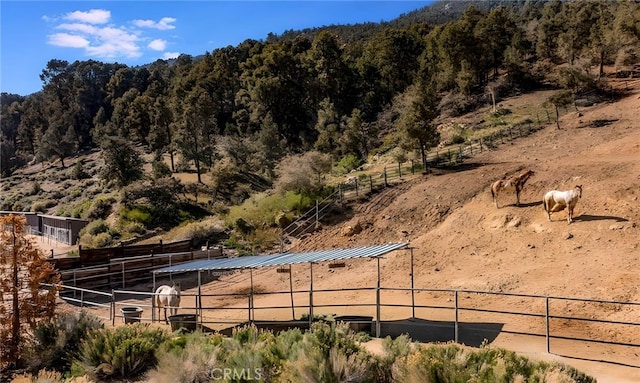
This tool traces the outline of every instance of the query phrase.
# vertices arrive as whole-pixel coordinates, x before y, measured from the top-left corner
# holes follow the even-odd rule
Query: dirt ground
[[[353,216],[350,220],[328,227],[293,245],[292,252],[354,247],[407,241],[413,249],[416,288],[462,289],[621,301],[640,302],[640,120],[640,93],[635,92],[621,101],[582,108],[563,117],[559,131],[553,124],[528,137],[518,139],[477,155],[455,171],[436,171],[383,191],[362,204],[353,206]],[[552,355],[545,354],[545,338],[524,338],[502,332],[490,344],[521,352],[533,358],[558,359],[598,378],[600,382],[640,382],[640,369],[624,365],[640,365],[639,349],[616,350],[608,345],[571,343],[553,340]],[[375,261],[349,261],[345,269],[314,268],[314,289],[374,287],[378,276]],[[640,307],[584,303],[566,307],[557,302],[560,311],[569,315],[637,323],[640,317]],[[583,196],[576,208],[575,221],[568,225],[565,211],[552,214],[552,222],[548,220],[541,201],[545,192],[552,189],[568,190],[577,184],[583,185]],[[552,326],[571,326],[573,336],[589,339],[606,339],[640,344],[640,327],[628,334],[610,326],[591,323],[559,321]],[[411,287],[408,251],[395,251],[381,261],[382,287]],[[507,193],[498,195],[499,209],[493,205],[489,186],[494,180],[531,168],[536,173],[527,183],[521,196],[521,206],[515,206],[515,195]],[[253,280],[258,289],[287,291],[288,275],[266,270],[254,273]],[[245,271],[244,276],[223,277],[202,291],[229,292],[245,290],[248,279]],[[323,293],[322,301],[372,302],[372,293],[347,292]],[[540,319],[511,316],[507,320],[509,328],[530,330],[538,327]],[[309,268],[301,265],[293,267],[293,288],[309,288]],[[513,311],[523,311],[543,304],[524,299],[514,299],[504,304]],[[410,316],[405,308],[384,308],[384,318],[406,318]],[[407,301],[407,292],[396,292],[385,298],[392,302]],[[266,297],[258,304],[267,305],[267,300],[286,305],[288,296]],[[353,306],[339,314],[356,314],[370,310]],[[346,226],[364,228],[359,234],[345,236]],[[466,313],[462,320],[481,321],[483,316]],[[447,299],[442,294],[423,298],[427,302]],[[478,304],[498,301],[493,297],[484,296]],[[598,363],[599,360],[613,360],[618,363]],[[565,359],[556,355],[578,356]]]
[[[413,248],[415,288],[458,289],[632,302],[640,302],[640,94],[637,88],[632,95],[614,103],[602,103],[567,114],[560,120],[561,130],[551,124],[536,133],[474,156],[454,171],[434,171],[386,189],[360,204],[353,205],[348,219],[292,244],[288,250],[294,252],[356,247],[387,243],[406,242]],[[599,382],[640,382],[640,350],[585,342],[581,343],[552,340],[552,354],[545,353],[545,337],[523,337],[511,332],[526,331],[544,332],[543,319],[523,316],[498,316],[470,311],[463,314],[460,321],[502,323],[502,329],[489,340],[491,345],[510,349],[536,359],[559,360],[597,378]],[[314,265],[314,289],[375,287],[377,278],[376,260],[347,261],[345,268],[330,269],[324,265]],[[202,287],[202,294],[247,292],[252,278],[256,291],[289,291],[289,276],[271,268],[225,276]],[[553,301],[554,314],[639,323],[640,306],[565,302]],[[554,329],[577,337],[640,344],[640,328],[628,326],[624,330],[606,324],[557,320],[552,323]],[[583,195],[576,208],[575,221],[568,225],[565,211],[553,214],[550,223],[542,206],[542,196],[550,189],[569,190],[576,184],[583,185]],[[374,292],[336,291],[314,295],[314,305],[350,301],[351,306],[323,310],[341,315],[372,315],[371,308],[355,304],[376,302]],[[410,251],[392,252],[381,261],[381,287],[410,287]],[[460,297],[463,304],[522,311],[544,312],[544,302],[520,297],[504,300],[488,295],[467,294]],[[498,195],[499,209],[493,205],[489,186],[494,180],[531,168],[536,173],[524,187],[520,206],[516,206],[513,192]],[[258,310],[257,318],[288,319],[301,313],[291,312],[289,294],[258,296],[255,306],[282,305],[280,310]],[[415,303],[426,305],[452,305],[452,296],[445,292],[420,293]],[[309,265],[293,265],[292,284],[294,290],[309,289]],[[407,291],[388,291],[383,294],[383,303],[411,303]],[[417,317],[431,320],[451,321],[451,314],[425,308],[417,313]],[[386,307],[381,315],[386,319],[411,318],[411,309]],[[202,305],[246,306],[246,302],[238,299],[212,297]],[[247,317],[246,311],[217,310],[216,319]],[[192,307],[196,287],[186,286],[182,307]],[[296,306],[309,302],[308,294],[295,294]],[[359,234],[345,235],[347,226],[364,228]],[[380,348],[380,339],[366,344],[374,351]]]

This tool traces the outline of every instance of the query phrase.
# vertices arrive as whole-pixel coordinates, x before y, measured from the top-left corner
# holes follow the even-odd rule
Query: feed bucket
[[[137,307],[122,307],[121,311],[123,318],[125,324],[140,322],[142,313],[143,311],[141,308]]]
[[[172,315],[168,317],[171,327],[172,331],[176,331],[182,328],[189,332],[192,332],[196,330],[197,326],[196,314],[178,314],[176,315]]]

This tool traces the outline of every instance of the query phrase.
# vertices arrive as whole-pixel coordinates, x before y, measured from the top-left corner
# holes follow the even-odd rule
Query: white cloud
[[[48,40],[49,44],[56,46],[76,48],[83,48],[89,46],[89,41],[80,36],[63,33],[56,33],[58,34],[49,35]]]
[[[163,51],[166,47],[167,43],[165,40],[159,39],[155,39],[148,44],[148,47],[153,50],[159,51]]]
[[[151,28],[161,30],[168,30],[175,29],[175,27],[172,23],[176,22],[176,18],[167,17],[163,17],[160,21],[156,22],[152,20],[133,20],[133,24],[141,28]]]
[[[87,52],[92,55],[103,58],[116,58],[122,56],[129,58],[136,58],[142,55],[140,48],[136,43],[140,40],[137,35],[118,28],[109,27],[100,29],[92,42],[91,46],[87,47]]]
[[[165,52],[163,55],[163,59],[165,59],[165,60],[177,58],[180,54],[179,52]]]
[[[70,12],[64,15],[63,19],[68,22],[53,26],[61,33],[54,33],[47,36],[48,44],[60,47],[84,49],[88,56],[103,59],[128,59],[141,57],[146,49],[163,52],[168,44],[167,40],[148,35],[150,29],[161,31],[174,29],[175,18],[165,17],[158,21],[148,20],[134,20],[127,28],[123,25],[115,25],[111,20],[111,12],[103,9],[93,9],[87,12],[81,11]],[[54,23],[56,19],[44,15],[43,20]],[[164,56],[177,57],[178,53],[164,53]],[[149,43],[143,45],[145,41]]]
[[[63,30],[77,32],[83,34],[97,34],[99,29],[99,28],[96,27],[92,25],[78,23],[75,23],[71,24],[62,24],[56,27],[57,29],[61,29]]]
[[[87,12],[77,11],[66,14],[65,16],[66,20],[77,21],[84,23],[95,24],[102,24],[106,23],[110,20],[111,16],[110,11],[106,10],[97,9],[93,9]]]

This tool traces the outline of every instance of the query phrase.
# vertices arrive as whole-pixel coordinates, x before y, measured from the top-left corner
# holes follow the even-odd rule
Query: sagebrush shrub
[[[123,326],[112,329],[104,329],[91,333],[81,345],[80,350],[80,361],[88,377],[100,379],[129,378],[135,377],[155,366],[157,361],[155,353],[159,345],[168,338],[164,330],[151,327],[147,324],[138,323],[131,325]]]
[[[82,340],[86,338],[90,332],[105,327],[100,319],[83,311],[78,314],[68,313],[58,315],[51,321],[38,324],[34,329],[33,335],[26,347],[24,357],[30,371],[36,372],[42,369],[48,369],[63,372],[70,370],[73,359],[77,357],[77,351]]]

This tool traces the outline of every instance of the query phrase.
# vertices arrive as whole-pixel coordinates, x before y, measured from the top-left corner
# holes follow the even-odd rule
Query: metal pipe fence
[[[570,307],[575,304],[613,305],[616,311],[624,310],[639,313],[635,317],[640,319],[640,302],[633,302],[473,290],[452,289],[368,287],[364,288],[325,289],[235,293],[182,293],[179,312],[194,314],[198,325],[214,331],[219,331],[248,323],[281,323],[284,317],[292,327],[298,324],[308,324],[326,315],[333,316],[345,311],[350,314],[367,314],[372,320],[353,318],[352,322],[371,323],[374,336],[380,336],[381,323],[398,320],[397,308],[405,308],[409,319],[431,318],[423,325],[439,328],[439,332],[450,337],[454,342],[461,342],[461,332],[482,334],[488,323],[498,325],[497,333],[540,338],[545,339],[545,351],[552,354],[554,342],[598,344],[640,351],[640,321],[618,320],[606,316],[607,307],[603,307],[601,311],[585,309],[588,315]],[[155,315],[156,308],[153,292],[118,290],[107,293],[62,285],[63,290],[69,289],[78,292],[81,298],[60,297],[66,301],[81,308],[100,309],[109,308],[109,314],[100,316],[115,325],[117,317],[124,319],[117,309],[132,306],[151,310],[151,315],[141,315],[140,321],[164,321]],[[265,303],[269,296],[294,296],[290,305]],[[356,302],[346,296],[344,301],[335,302],[335,292],[359,294]],[[516,309],[514,299],[522,304],[527,309]],[[610,337],[611,333],[627,334],[623,337]],[[599,360],[615,363],[623,363],[615,360],[606,360],[599,356]],[[90,296],[103,298],[102,302],[91,300]],[[323,299],[323,294],[331,294],[332,300]],[[394,308],[394,315],[384,308]],[[402,298],[398,298],[397,293],[404,294]],[[287,301],[284,297],[280,302]]]

